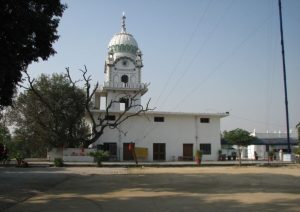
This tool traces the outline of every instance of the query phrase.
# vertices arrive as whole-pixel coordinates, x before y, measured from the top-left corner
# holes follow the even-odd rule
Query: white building
[[[268,157],[268,152],[273,151],[275,154],[275,158],[280,160],[281,156],[279,154],[280,152],[284,153],[288,153],[287,138],[287,133],[285,132],[283,133],[279,131],[278,132],[274,132],[258,133],[254,130],[251,134],[251,135],[256,137],[257,139],[254,144],[250,145],[246,148],[244,150],[244,158],[253,159],[254,159],[254,152],[256,152],[258,156],[259,159],[267,159]],[[290,145],[292,149],[296,146],[298,145],[297,132],[290,132]]]
[[[217,160],[218,156],[218,152],[221,148],[220,127],[220,119],[229,115],[226,113],[187,113],[167,112],[149,111],[146,113],[130,118],[116,129],[106,129],[104,133],[94,145],[109,151],[112,159],[121,160],[131,160],[132,158],[128,148],[130,142],[134,142],[136,149],[139,149],[145,160],[150,161],[157,160],[161,161],[184,160],[193,160],[194,154],[197,149],[201,149],[204,153],[203,160]],[[140,105],[142,96],[148,91],[148,84],[142,82],[142,54],[134,37],[126,31],[125,21],[126,17],[123,14],[121,32],[114,35],[108,45],[108,55],[105,61],[105,66],[104,70],[105,78],[105,82],[95,94],[95,109],[92,111],[95,117],[104,113],[107,106],[112,102],[116,101],[109,109],[110,112],[109,119],[114,120],[128,105],[131,100],[136,105]],[[133,112],[138,109],[138,106],[131,111]]]

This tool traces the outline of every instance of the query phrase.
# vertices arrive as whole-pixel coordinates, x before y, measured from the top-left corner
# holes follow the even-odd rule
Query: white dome
[[[122,21],[122,25],[121,32],[114,35],[110,41],[108,47],[109,51],[115,53],[123,53],[121,52],[127,53],[136,54],[136,53],[138,49],[138,45],[134,37],[130,34],[126,32],[125,21],[126,18],[124,14],[123,13]]]
[[[113,37],[109,43],[108,47],[110,48],[110,47],[115,45],[119,45],[123,44],[124,45],[128,45],[138,47],[138,45],[136,41],[132,35],[131,34],[122,32],[123,33],[118,33],[115,35]]]
[[[122,52],[127,52],[135,54],[138,49],[138,45],[136,41],[132,35],[128,33],[124,32],[122,32],[113,36],[113,37],[109,43],[108,47],[110,51],[115,52],[113,53]]]

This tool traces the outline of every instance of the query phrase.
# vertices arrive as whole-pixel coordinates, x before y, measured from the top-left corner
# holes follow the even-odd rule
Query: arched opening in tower
[[[127,75],[122,75],[121,78],[121,83],[122,81],[125,85],[125,87],[126,87],[129,80]]]
[[[129,99],[127,98],[123,98],[125,97],[121,98],[119,102],[120,102],[120,110],[123,111],[129,108]]]

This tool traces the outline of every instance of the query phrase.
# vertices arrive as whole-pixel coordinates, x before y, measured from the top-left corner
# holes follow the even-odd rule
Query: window
[[[164,122],[164,117],[154,117],[154,122]]]
[[[210,121],[210,119],[208,118],[200,118],[200,123],[209,123]]]
[[[102,149],[104,151],[108,151],[109,153],[109,158],[112,160],[116,160],[117,158],[117,143],[104,143]]]
[[[211,144],[200,144],[200,149],[203,153],[203,155],[211,155]]]
[[[121,82],[126,83],[124,84],[128,83],[128,76],[126,75],[122,75],[121,78]]]
[[[106,97],[100,97],[100,110],[106,110],[106,99],[107,101]]]
[[[112,121],[114,121],[116,119],[115,115],[106,115],[105,118],[105,120]]]

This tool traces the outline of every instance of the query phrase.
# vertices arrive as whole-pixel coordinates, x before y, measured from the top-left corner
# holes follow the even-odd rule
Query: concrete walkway
[[[160,162],[155,161],[151,162],[139,162],[138,164],[139,166],[152,167],[188,167],[197,166],[195,161],[172,161]],[[293,162],[285,162],[276,160],[272,161],[262,160],[254,161],[256,160],[243,160],[241,165],[256,165],[261,166],[268,165],[272,165],[276,166],[283,165],[293,164]],[[238,161],[234,161],[230,160],[232,161],[203,161],[201,162],[201,166],[232,166],[237,165],[240,163]],[[136,163],[132,161],[123,161],[121,162],[104,162],[102,163],[103,167],[135,167]],[[44,159],[41,160],[37,159],[26,159],[27,162],[32,166],[53,166],[53,162],[49,162],[48,160]],[[65,166],[83,166],[81,167],[90,166],[96,166],[96,163],[90,162],[64,162]],[[13,162],[12,160],[11,164],[15,164],[14,160]]]

